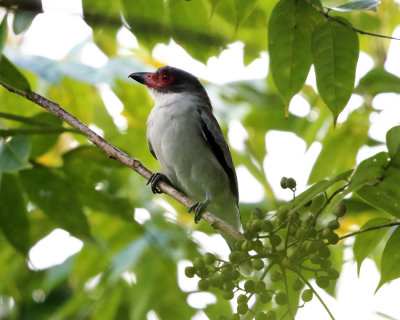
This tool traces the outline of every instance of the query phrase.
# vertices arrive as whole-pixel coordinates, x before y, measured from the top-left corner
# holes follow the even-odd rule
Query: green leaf
[[[36,15],[43,12],[41,0],[27,0],[23,1],[15,1],[14,5],[16,6],[16,10],[13,21],[13,30],[15,34],[19,34],[28,28],[31,24]]]
[[[33,122],[44,123],[41,126],[44,133],[43,135],[30,136],[31,147],[32,145],[31,157],[35,158],[43,154],[51,149],[56,143],[58,141],[59,135],[69,129],[63,128],[61,119],[48,112],[41,112],[37,114],[30,118]],[[54,130],[54,134],[50,134],[52,129]],[[26,129],[27,125],[24,125],[22,127]],[[46,130],[51,131],[46,134]]]
[[[3,50],[4,46],[6,42],[7,36],[7,15],[5,15],[0,25],[0,54]]]
[[[16,176],[9,174],[3,174],[0,178],[0,227],[9,242],[20,252],[26,257],[30,246],[29,223],[27,216],[26,205],[22,195],[22,190],[19,185]]]
[[[400,218],[400,168],[392,166],[389,166],[385,171],[383,176],[381,178],[376,184],[372,184],[366,185],[361,188],[357,191],[357,195],[367,203],[376,208],[386,212],[391,215],[395,217]]]
[[[340,12],[347,12],[363,10],[368,10],[377,11],[377,6],[381,4],[381,1],[373,0],[354,0],[356,1],[351,1],[329,9]]]
[[[31,24],[33,20],[36,16],[37,14],[34,12],[25,11],[17,10],[14,17],[13,22],[13,29],[14,33],[18,35],[28,28]]]
[[[386,137],[386,141],[389,155],[391,159],[391,165],[398,166],[400,167],[400,126],[398,126],[391,128],[387,133]]]
[[[322,141],[322,149],[312,169],[308,183],[312,183],[330,176],[333,176],[343,171],[354,167],[356,163],[356,158],[359,148],[363,146],[368,140],[368,132],[369,126],[368,113],[352,112],[345,123],[341,124],[338,128],[330,128],[330,129]],[[350,135],[351,139],[347,139]]]
[[[19,70],[2,54],[0,57],[0,83],[23,92],[28,93],[31,91],[30,86],[27,80]]]
[[[88,222],[78,198],[69,182],[63,178],[59,172],[40,167],[32,168],[34,169],[21,171],[20,175],[23,186],[31,201],[41,209],[57,226],[70,232],[71,234],[86,240],[91,239]],[[79,184],[79,181],[74,182]]]
[[[271,72],[276,86],[285,103],[286,112],[291,99],[303,86],[307,77],[312,62],[311,45],[311,38],[312,32],[317,24],[322,20],[322,16],[311,6],[306,1],[286,0],[280,0],[272,11],[268,28],[268,45],[269,51]],[[319,2],[313,1],[316,5],[320,6]]]
[[[375,293],[379,290],[382,285],[392,280],[396,279],[400,277],[400,268],[398,267],[400,264],[400,249],[399,251],[400,243],[400,228],[397,227],[392,234],[389,239],[383,251],[381,262],[381,278],[376,290]]]
[[[223,41],[216,34],[210,25],[210,12],[204,1],[192,1],[170,0],[167,3],[174,40],[183,47],[192,57],[201,61],[206,62],[209,57],[219,52],[219,47],[223,45]]]
[[[379,67],[373,69],[366,74],[363,78],[361,78],[355,92],[374,97],[378,94],[383,93],[389,92],[400,93],[400,78],[395,75],[388,72],[384,69]]]
[[[32,167],[29,163],[29,157],[31,148],[28,137],[19,135],[21,136],[15,136],[8,140],[0,140],[0,172],[13,172]]]
[[[238,28],[239,24],[251,13],[254,8],[256,3],[259,0],[248,0],[244,1],[240,0],[233,0],[233,5],[235,10],[236,18],[236,28]]]
[[[112,262],[111,267],[110,282],[116,282],[122,273],[131,269],[134,268],[139,261],[142,254],[145,249],[148,248],[149,243],[147,238],[145,236],[141,236],[132,242],[117,254],[114,258]]]
[[[355,172],[350,181],[350,186],[359,186],[367,183],[369,184],[373,184],[377,183],[381,179],[388,164],[389,163],[388,158],[388,154],[385,152],[381,152],[373,156],[362,161],[358,166]]]
[[[313,61],[315,68],[317,87],[322,99],[331,111],[333,115],[335,124],[339,114],[346,105],[351,96],[354,85],[356,68],[359,52],[359,45],[357,33],[349,27],[350,25],[345,19],[340,18],[341,23],[331,20],[327,20],[318,25],[315,29],[312,36],[312,45]]]
[[[363,261],[377,246],[382,239],[385,234],[389,231],[389,228],[382,228],[374,230],[368,231],[356,235],[354,244],[353,248],[354,256],[357,262],[357,271],[359,275],[361,265]],[[364,230],[368,228],[376,226],[381,225],[390,221],[390,219],[386,218],[375,218],[366,222],[359,230]]]

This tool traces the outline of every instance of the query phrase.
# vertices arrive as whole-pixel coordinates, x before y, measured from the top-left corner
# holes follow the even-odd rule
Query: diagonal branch
[[[90,129],[83,123],[56,103],[32,91],[33,92],[28,93],[9,86],[4,83],[0,83],[9,91],[15,93],[31,101],[49,111],[66,122],[71,126],[82,133],[109,157],[121,162],[138,173],[147,180],[151,177],[152,172],[145,168],[140,161],[131,157],[111,144],[103,138]],[[203,212],[201,217],[205,220],[213,227],[229,234],[233,237],[240,240],[244,240],[243,234],[236,230],[228,223],[220,219],[208,212]],[[193,202],[180,192],[165,182],[161,181],[159,184],[160,189],[165,193],[184,205],[188,208],[194,204]]]

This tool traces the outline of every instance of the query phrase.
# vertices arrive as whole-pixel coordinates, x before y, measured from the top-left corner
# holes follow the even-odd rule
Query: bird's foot
[[[159,189],[158,184],[160,181],[164,181],[170,184],[170,182],[169,180],[164,174],[160,173],[153,173],[149,180],[147,181],[146,185],[151,184],[151,189],[154,194],[161,194],[162,192],[160,188]]]
[[[195,213],[194,218],[195,223],[198,223],[200,220],[202,216],[202,213],[206,208],[210,201],[209,199],[204,200],[206,201],[201,202],[197,202],[190,206],[188,211],[191,212],[195,211],[193,212]]]

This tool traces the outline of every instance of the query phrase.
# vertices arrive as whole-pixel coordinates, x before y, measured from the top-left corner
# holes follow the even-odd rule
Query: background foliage
[[[150,169],[157,170],[156,160],[151,157],[145,141],[146,119],[152,104],[144,88],[128,82],[127,75],[133,71],[143,71],[161,65],[150,55],[155,45],[173,40],[180,45],[193,57],[204,63],[211,57],[217,55],[230,43],[241,40],[244,44],[244,63],[249,64],[263,51],[267,51],[270,59],[270,72],[265,80],[232,83],[222,86],[206,84],[213,97],[222,100],[227,111],[217,114],[225,132],[232,115],[238,116],[248,135],[244,151],[232,150],[235,164],[244,165],[264,188],[265,197],[261,203],[241,204],[243,223],[248,223],[251,208],[260,207],[265,211],[274,210],[281,204],[265,175],[263,163],[266,155],[265,136],[269,130],[292,131],[309,145],[320,141],[322,149],[309,177],[309,184],[317,183],[291,204],[298,207],[326,192],[332,193],[336,175],[356,166],[356,157],[361,147],[385,145],[369,136],[371,114],[380,112],[371,103],[380,93],[400,93],[400,79],[384,69],[389,43],[389,39],[360,35],[348,25],[373,33],[391,35],[400,20],[399,5],[394,1],[377,2],[364,0],[347,3],[343,1],[245,0],[143,0],[127,1],[83,0],[83,19],[93,30],[93,42],[109,57],[106,66],[96,69],[82,63],[77,57],[82,47],[78,45],[61,61],[26,55],[19,49],[25,32],[37,15],[43,14],[40,0],[22,1],[0,1],[7,13],[0,26],[0,82],[26,92],[33,90],[58,103],[85,123],[102,130],[104,138],[140,160]],[[204,222],[195,226],[183,207],[163,196],[178,213],[172,217],[144,185],[143,178],[113,160],[108,159],[82,136],[62,124],[60,120],[28,101],[5,90],[0,90],[0,229],[0,318],[12,319],[144,319],[151,309],[162,319],[190,319],[198,310],[186,303],[190,293],[178,287],[177,265],[179,261],[197,258],[202,252],[189,235],[194,229],[210,234],[215,231]],[[348,189],[335,198],[332,205],[344,199],[348,210],[339,233],[347,233],[351,224],[366,228],[398,220],[400,216],[400,134],[397,126],[387,137],[387,151],[361,162],[351,179]],[[400,276],[397,266],[400,259],[397,248],[400,244],[399,229],[382,228],[357,235],[354,245],[354,255],[359,267],[366,256],[374,259],[381,272],[380,286]],[[56,228],[62,228],[85,243],[82,249],[59,265],[41,271],[29,263],[28,250]],[[105,107],[99,84],[106,82],[125,106],[121,114],[126,120],[126,128],[117,125]],[[140,49],[124,52],[116,37],[118,30],[129,27],[140,43]],[[374,67],[354,86],[355,72],[360,49],[373,59]],[[210,319],[232,312],[229,302],[219,297],[203,310]],[[307,117],[290,114],[289,103],[297,92],[312,106]],[[362,104],[350,113],[345,123],[335,123],[353,93],[362,98]],[[334,248],[333,264],[339,271],[343,261],[343,245],[340,241]],[[313,63],[315,69],[318,92],[304,83]],[[137,208],[146,208],[152,217],[143,223],[137,218]],[[327,7],[334,9],[329,13],[334,19],[323,15]],[[334,283],[327,291],[334,294]]]

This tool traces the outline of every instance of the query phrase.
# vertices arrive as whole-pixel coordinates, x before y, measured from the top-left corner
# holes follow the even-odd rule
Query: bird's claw
[[[153,173],[149,180],[147,181],[146,185],[151,184],[151,189],[154,194],[161,194],[162,192],[160,188],[158,187],[158,183],[161,181],[169,182],[168,178],[163,174],[161,173]]]
[[[190,206],[188,210],[190,212],[194,212],[195,213],[194,218],[195,223],[198,223],[200,220],[202,216],[202,213],[206,208],[209,202],[209,200],[205,200],[204,202],[197,202]]]

